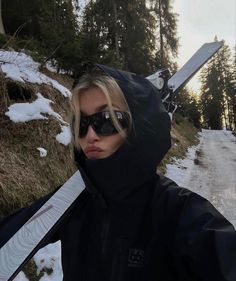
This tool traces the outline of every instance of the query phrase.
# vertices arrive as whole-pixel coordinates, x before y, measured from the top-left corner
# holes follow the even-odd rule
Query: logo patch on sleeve
[[[137,267],[139,268],[144,266],[144,251],[139,249],[129,249],[128,266],[131,267]]]

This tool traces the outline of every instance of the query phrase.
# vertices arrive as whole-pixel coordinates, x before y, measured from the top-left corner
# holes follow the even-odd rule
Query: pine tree
[[[232,128],[234,118],[233,107],[234,100],[233,95],[233,83],[232,68],[230,62],[230,58],[231,56],[229,47],[225,44],[221,49],[210,61],[205,68],[201,71],[201,80],[202,84],[201,91],[201,100],[203,117],[205,126],[210,127],[213,129],[220,129],[224,126],[227,128]]]
[[[118,66],[133,72],[145,74],[146,75],[154,71],[154,61],[155,39],[153,32],[155,21],[148,9],[144,0],[134,0],[130,1],[120,0],[99,0],[96,1],[90,1],[86,7],[84,13],[83,25],[81,30],[83,38],[85,54],[85,59],[91,60],[96,59],[96,61],[106,64],[111,64],[114,66]]]
[[[231,65],[232,73],[232,79],[230,85],[231,83],[230,98],[231,102],[230,105],[232,117],[231,129],[236,130],[236,44],[234,47],[234,52]]]
[[[123,9],[124,19],[124,29],[122,35],[123,40],[122,49],[124,56],[125,64],[125,68],[131,71],[135,71],[136,73],[149,74],[155,71],[155,60],[154,54],[156,42],[154,35],[155,24],[155,20],[146,6],[146,2],[144,1],[132,0],[134,1],[124,1]]]
[[[39,4],[37,1],[33,1],[13,0],[9,1],[5,0],[2,0],[2,16],[5,28],[6,34],[13,35],[21,37],[33,37],[40,33],[39,27],[37,21],[38,18]]]
[[[234,72],[232,63],[231,58],[231,52],[228,46],[224,45],[220,53],[219,54],[219,61],[222,72],[222,80],[224,85],[223,89],[224,93],[223,92],[224,98],[224,121],[226,128],[228,128],[232,130],[235,117],[235,113],[233,109],[233,105],[234,105],[236,100],[235,97],[235,91],[233,85],[233,79]]]
[[[201,110],[197,95],[189,90],[188,87],[184,87],[178,94],[175,98],[175,99],[174,103],[178,106],[177,111],[183,116],[187,118],[193,123],[196,128],[200,128],[201,124]]]
[[[20,38],[37,40],[38,44],[48,58],[55,58],[60,61],[61,56],[63,55],[64,47],[75,39],[76,33],[76,23],[75,16],[73,12],[73,6],[71,1],[59,0],[33,0],[29,1],[19,0],[10,0],[12,1],[3,0],[3,19],[6,29],[7,34],[16,36]]]
[[[157,20],[157,35],[158,49],[156,53],[156,64],[158,68],[168,68],[173,71],[176,71],[177,66],[174,60],[177,56],[179,43],[179,39],[177,37],[177,14],[173,12],[173,9],[171,5],[171,0],[150,0],[151,8],[154,12]]]
[[[76,3],[76,0],[33,0],[29,1],[21,0],[2,0],[4,13],[4,22],[7,34],[16,36],[25,40],[35,40],[37,47],[46,59],[56,59],[58,63],[59,68],[63,68],[76,76],[80,71],[82,63],[88,61],[101,63],[124,69],[144,75],[148,75],[152,73],[162,66],[173,67],[172,58],[177,54],[177,40],[175,36],[176,21],[175,14],[171,12],[170,0],[159,0],[161,12],[162,27],[161,37],[159,37],[155,34],[158,23],[158,18],[154,15],[150,5],[146,5],[151,1],[141,0],[87,0],[85,5],[83,0]],[[162,50],[167,50],[165,57],[165,63],[160,63],[160,49],[157,48],[161,38],[162,43]],[[74,11],[78,11],[84,4],[85,8],[79,12],[79,16],[75,15]]]
[[[0,34],[5,34],[5,31],[2,19],[2,0],[0,0]]]
[[[223,108],[222,104],[223,102],[222,85],[219,81],[219,73],[214,60],[212,60],[209,64],[201,73],[201,83],[202,81],[201,93],[202,109],[204,124],[206,127],[210,127],[212,129],[222,129],[222,118]]]

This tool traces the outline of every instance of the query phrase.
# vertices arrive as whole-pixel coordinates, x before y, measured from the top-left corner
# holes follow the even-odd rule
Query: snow
[[[209,200],[234,226],[236,229],[236,139],[230,131],[222,130],[203,130],[199,137],[201,138],[198,146],[190,148],[185,159],[181,160],[175,160],[175,163],[167,165],[166,176],[176,181],[178,185],[185,187],[199,194]]]
[[[165,175],[173,180],[180,186],[184,186],[184,180],[187,170],[191,168],[194,164],[194,162],[196,151],[198,147],[199,146],[193,146],[189,148],[186,154],[184,159],[177,159],[174,157],[172,158],[173,164],[167,164],[166,167],[166,173]],[[201,134],[199,134],[199,137],[201,137]],[[177,144],[175,143],[174,145],[176,146]]]
[[[46,68],[51,72],[57,73],[57,69],[56,69],[54,61],[47,61],[45,65]]]
[[[60,92],[63,96],[67,97],[71,97],[71,92],[65,87],[60,84],[55,80],[50,78],[39,71],[40,64],[36,62],[29,56],[23,53],[11,51],[0,50],[0,66],[1,70],[5,73],[7,79],[8,78],[23,83],[27,82],[39,84],[45,84],[49,85],[53,87]]]
[[[14,281],[29,281],[26,277],[24,273],[24,272],[21,271],[13,280]]]
[[[8,51],[0,50],[0,68],[5,74],[7,78],[23,83],[27,82],[40,84],[44,83],[53,87],[56,89],[66,97],[70,97],[71,95],[70,91],[56,81],[39,72],[40,64],[36,62],[29,56],[23,53],[12,51]],[[11,121],[16,123],[21,122],[28,122],[34,120],[47,120],[48,116],[52,116],[56,118],[61,124],[61,128],[62,132],[56,136],[56,140],[60,143],[64,145],[68,145],[71,140],[71,134],[70,129],[68,123],[64,121],[62,117],[52,109],[50,105],[54,102],[44,97],[41,93],[36,93],[37,99],[30,103],[16,103],[9,106],[8,111],[4,114],[9,117]],[[52,67],[52,62],[47,62],[47,68],[52,71],[56,69]],[[46,151],[40,150],[40,156],[45,157],[47,153]]]
[[[39,281],[62,281],[63,277],[62,271],[61,260],[61,244],[59,240],[58,242],[51,244],[50,244],[38,251],[36,255],[34,256],[34,260],[38,269],[37,270],[37,274],[38,274],[44,269],[52,269],[52,270],[51,274],[47,274],[45,271],[43,277],[41,277]]]
[[[71,131],[71,130],[69,126],[61,126],[61,128],[62,132],[56,136],[56,140],[60,143],[65,145],[66,147],[71,141],[71,136],[72,138]]]
[[[51,72],[63,74],[67,74],[69,72],[64,71],[66,70],[61,69],[60,68],[58,72],[57,65],[58,65],[56,60],[49,60],[51,61],[47,61],[45,65],[46,68]]]
[[[47,155],[47,150],[41,147],[38,147],[37,149],[40,153],[40,157],[46,157]]]
[[[41,114],[46,114],[51,115],[58,119],[61,123],[66,123],[58,113],[54,112],[50,106],[50,103],[54,103],[52,101],[43,97],[41,93],[36,94],[38,98],[34,102],[30,103],[17,103],[10,106],[5,114],[6,115],[14,122],[25,122],[33,120],[42,119],[49,119],[44,115]]]

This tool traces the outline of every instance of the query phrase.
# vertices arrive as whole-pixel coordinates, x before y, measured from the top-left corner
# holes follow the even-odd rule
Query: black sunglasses
[[[103,111],[87,116],[85,116],[81,115],[80,122],[80,123],[79,137],[85,137],[87,133],[89,125],[90,126],[91,126],[96,133],[97,134],[103,136],[107,136],[112,135],[118,133],[118,132],[112,121],[111,113],[108,111]],[[129,127],[129,123],[130,117],[128,113],[127,112],[119,111],[115,110],[114,113],[122,129],[123,128],[124,129]]]

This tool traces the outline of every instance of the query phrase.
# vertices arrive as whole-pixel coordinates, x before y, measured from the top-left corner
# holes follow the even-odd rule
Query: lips
[[[95,146],[91,146],[87,147],[84,151],[84,153],[85,153],[87,157],[94,157],[92,158],[99,156],[100,153],[104,151],[100,148]]]

